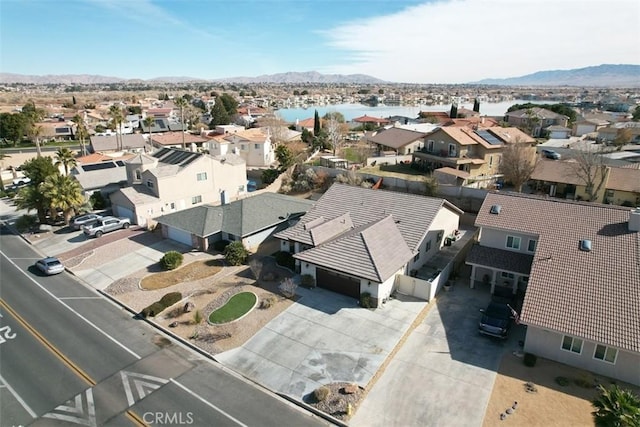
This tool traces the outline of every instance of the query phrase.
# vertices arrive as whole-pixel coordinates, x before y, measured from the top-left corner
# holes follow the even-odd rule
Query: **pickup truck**
[[[83,233],[88,236],[94,236],[97,238],[101,237],[105,233],[106,233],[120,229],[124,229],[129,228],[131,223],[129,218],[120,218],[111,216],[107,216],[100,219],[91,225],[87,225],[83,226]]]

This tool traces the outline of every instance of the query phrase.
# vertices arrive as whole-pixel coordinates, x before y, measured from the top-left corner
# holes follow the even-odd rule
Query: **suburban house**
[[[205,148],[208,141],[206,138],[186,132],[178,131],[180,132],[170,132],[158,134],[150,134],[150,140],[152,145],[155,149],[164,148],[182,148],[183,141],[184,139],[185,149],[193,151],[197,151]]]
[[[538,137],[543,136],[549,126],[558,126],[567,127],[569,119],[568,117],[540,107],[532,107],[513,111],[506,113],[504,117],[505,122],[512,126],[531,130],[532,135]]]
[[[366,124],[372,125],[376,127],[380,127],[388,124],[391,122],[387,119],[381,118],[366,115],[358,117],[352,119],[351,122],[360,125],[368,125]]]
[[[88,197],[96,192],[100,192],[103,196],[107,196],[112,193],[127,185],[127,174],[124,160],[111,158],[111,160],[104,160],[93,163],[79,163],[71,169],[70,175],[78,181],[82,188],[84,195]]]
[[[479,228],[479,244],[472,246],[466,261],[471,267],[471,286],[486,285],[493,293],[500,287],[523,294],[524,298],[519,321],[528,326],[523,351],[640,386],[640,260],[640,210],[600,204],[576,202],[518,194],[488,193],[475,221]]]
[[[268,238],[275,233],[284,229],[307,212],[314,203],[308,200],[276,193],[265,192],[221,205],[205,204],[178,212],[166,214],[156,218],[157,223],[161,225],[163,237],[171,239],[205,252],[217,241],[223,240],[234,241],[241,241],[247,249],[254,250]]]
[[[157,133],[169,132],[182,131],[183,127],[181,123],[175,121],[171,121],[167,118],[151,116],[153,117],[153,123],[149,127],[142,119],[140,122],[140,126],[143,132],[152,134]]]
[[[600,142],[608,143],[613,143],[619,136],[623,129],[628,129],[629,135],[631,139],[630,143],[640,143],[640,123],[634,122],[620,122],[612,125],[612,126],[600,128],[597,133],[597,140]]]
[[[595,134],[600,129],[605,127],[609,125],[609,122],[603,119],[595,118],[590,118],[578,121],[573,124],[572,134],[575,136],[581,136],[589,134]]]
[[[408,155],[423,148],[425,144],[424,138],[426,133],[394,127],[382,130],[367,139],[369,143],[377,147],[377,151],[381,153],[390,151],[398,155]]]
[[[68,124],[63,121],[49,121],[45,122],[40,122],[35,124],[35,127],[40,129],[39,138],[44,141],[57,141],[72,140],[74,137],[74,126],[76,125]]]
[[[577,174],[578,164],[574,161],[558,161],[542,159],[537,164],[530,178],[536,190],[549,196],[575,200],[588,200],[585,180]],[[640,206],[640,169],[603,166],[600,173],[598,167],[594,165],[592,175],[596,186],[603,180],[602,188],[596,194],[594,202],[621,205],[632,207]]]
[[[301,274],[311,275],[318,286],[359,299],[362,293],[369,293],[375,306],[380,306],[397,288],[396,275],[410,275],[410,271],[417,270],[435,255],[445,243],[445,236],[452,235],[459,227],[459,219],[463,212],[446,200],[396,192],[368,189],[340,184],[333,184],[308,213],[295,225],[274,235],[281,240],[281,250],[292,253]]]
[[[132,134],[116,135],[115,134],[106,136],[96,135],[90,137],[89,150],[92,153],[103,153],[123,151],[138,152],[145,152],[150,151],[150,147],[141,134]]]
[[[553,125],[546,128],[546,136],[550,139],[568,139],[572,131],[570,128],[558,125]]]
[[[306,130],[313,133],[315,124],[315,120],[312,116],[312,118],[302,119],[304,120],[299,120],[297,119],[295,123],[295,130],[301,133],[303,129],[307,129]],[[322,118],[321,120],[320,118],[321,122],[322,124]]]
[[[226,203],[247,193],[247,182],[245,162],[239,157],[232,154],[221,156],[212,156],[200,153],[168,148],[164,148],[150,155],[142,153],[126,161],[127,186],[111,194],[110,198],[114,214],[130,218],[132,222],[141,225],[149,225],[149,220],[166,213],[177,211],[205,203],[215,204]]]
[[[243,158],[247,166],[252,167],[263,167],[271,165],[275,160],[275,154],[274,147],[271,142],[271,136],[267,129],[261,128],[254,128],[228,134],[218,135],[214,135],[208,144],[210,153],[214,155],[220,155],[224,156],[228,153],[234,153]]]
[[[448,126],[439,128],[424,137],[426,145],[420,150],[412,153],[412,161],[417,167],[426,171],[433,171],[439,183],[446,184],[467,185],[474,180],[479,187],[486,187],[493,183],[500,177],[499,170],[503,151],[507,145],[517,143],[532,147],[536,140],[513,126],[507,128],[497,127],[481,128],[453,127]],[[532,162],[536,152],[531,148]]]

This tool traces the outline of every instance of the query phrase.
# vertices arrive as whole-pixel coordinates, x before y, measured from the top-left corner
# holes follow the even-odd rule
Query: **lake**
[[[389,106],[381,105],[373,107],[362,104],[334,104],[336,105],[318,106],[311,106],[307,109],[301,108],[295,108],[281,109],[277,110],[277,114],[285,121],[292,123],[298,120],[302,120],[314,117],[315,110],[317,110],[321,118],[328,112],[338,112],[342,113],[347,121],[365,115],[382,118],[398,115],[398,116],[417,117],[420,111],[450,111],[451,104],[428,105],[414,106]],[[480,114],[490,116],[503,116],[506,112],[508,108],[515,104],[520,104],[529,102],[536,104],[555,103],[552,101],[537,101],[513,100],[494,103],[481,103],[480,108]],[[473,109],[473,103],[461,104],[457,107],[462,108]]]

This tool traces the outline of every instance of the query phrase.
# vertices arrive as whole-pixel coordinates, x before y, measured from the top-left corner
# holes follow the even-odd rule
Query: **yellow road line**
[[[15,320],[19,323],[56,356],[66,365],[81,378],[87,382],[92,387],[98,384],[97,382],[91,378],[91,377],[59,350],[43,336],[25,320],[2,299],[0,297],[0,307],[10,313]],[[136,414],[129,409],[126,413],[127,417],[139,426],[146,426],[148,425]]]

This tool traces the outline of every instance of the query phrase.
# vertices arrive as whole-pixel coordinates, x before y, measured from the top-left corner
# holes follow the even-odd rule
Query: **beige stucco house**
[[[208,144],[209,152],[213,155],[225,155],[228,153],[233,153],[241,157],[246,163],[247,167],[261,167],[270,166],[275,160],[275,148],[272,143],[271,136],[266,128],[254,128],[227,134],[213,136]]]
[[[245,161],[238,156],[231,154],[216,156],[169,148],[164,148],[150,155],[140,154],[126,161],[127,177],[127,186],[110,195],[114,215],[127,217],[139,225],[152,225],[151,219],[167,213],[178,211],[205,203],[212,204],[220,204],[234,200],[247,193],[247,182]]]

